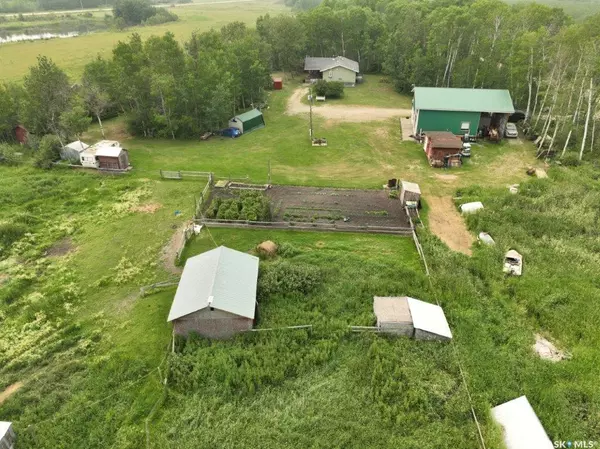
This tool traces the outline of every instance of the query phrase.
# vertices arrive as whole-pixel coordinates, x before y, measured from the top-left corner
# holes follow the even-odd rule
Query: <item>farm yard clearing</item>
[[[389,77],[367,75],[341,98],[316,106],[312,125],[329,144],[325,147],[310,146],[307,115],[285,113],[301,81],[284,76],[283,83],[270,92],[269,69],[283,61],[298,42],[279,39],[276,30],[302,31],[305,21],[322,22],[321,7],[283,17],[263,16],[255,32],[237,23],[193,39],[184,49],[171,36],[143,41],[133,38],[119,45],[110,61],[117,68],[120,96],[109,98],[126,113],[93,126],[78,139],[90,142],[118,137],[132,160],[133,170],[113,176],[52,163],[58,143],[43,137],[39,149],[0,143],[0,339],[0,421],[12,421],[20,449],[83,448],[89,449],[210,448],[319,449],[410,448],[445,449],[502,448],[503,432],[490,415],[491,408],[526,394],[552,441],[574,436],[596,438],[600,421],[600,392],[597,371],[600,344],[598,206],[600,202],[600,174],[591,151],[581,163],[566,157],[563,164],[538,160],[532,142],[477,142],[461,167],[432,168],[420,144],[404,140],[397,115],[368,120],[373,110],[397,111],[410,106],[410,97],[393,91],[411,83],[394,75],[406,67],[388,65]],[[422,341],[382,334],[373,298],[411,297],[442,311],[451,342]],[[245,325],[229,340],[177,336],[169,320],[177,296],[183,289],[197,312],[184,311],[177,319],[194,321],[199,310],[217,327],[221,318]],[[259,95],[265,126],[233,138],[208,136],[255,103]],[[376,22],[381,13],[366,6],[344,10],[335,2],[327,5],[333,19],[357,12]],[[518,251],[525,263],[520,277],[502,274],[507,249]],[[203,264],[191,279],[177,276],[209,253],[214,273]],[[369,65],[399,60],[386,38],[380,49],[393,52],[386,62],[374,53],[363,55]],[[140,31],[186,27],[197,6],[189,6],[190,15],[164,28],[148,25]],[[475,214],[460,216],[457,205],[478,202],[486,205]],[[494,238],[495,245],[474,245],[473,236],[486,232]],[[225,289],[232,304],[246,304],[247,310],[222,310]],[[463,59],[452,74],[452,82],[468,75]],[[73,128],[70,102],[58,124]],[[400,10],[381,27],[382,33],[406,16]],[[497,69],[485,59],[477,76],[486,77]],[[205,12],[193,19],[208,27],[217,19]],[[546,178],[526,176],[528,166],[545,169]],[[265,14],[268,8],[253,2],[246,15]],[[22,106],[29,106],[36,89],[29,82]],[[65,92],[72,92],[75,80],[59,76]],[[415,228],[411,230],[402,202],[410,209]],[[318,45],[316,34],[307,33],[307,45]],[[349,52],[358,40],[347,37]],[[338,118],[351,109],[350,120]],[[28,113],[44,114],[39,106]]]

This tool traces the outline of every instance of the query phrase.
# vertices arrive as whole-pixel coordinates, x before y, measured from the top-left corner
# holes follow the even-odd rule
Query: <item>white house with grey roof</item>
[[[356,83],[356,77],[359,72],[359,63],[350,59],[341,56],[333,57],[311,57],[307,56],[305,59],[304,70],[308,75],[311,80],[315,80],[322,79],[326,81],[334,81],[343,82],[346,86],[353,87]]]
[[[257,301],[256,301],[259,259],[254,256],[225,247],[220,247],[190,258],[186,262],[167,321],[173,323],[174,332],[184,337],[193,332],[208,338],[219,339],[229,338],[238,333],[252,329],[255,318]]]

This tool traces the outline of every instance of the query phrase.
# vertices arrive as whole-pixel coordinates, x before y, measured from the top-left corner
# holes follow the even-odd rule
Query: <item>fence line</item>
[[[480,447],[486,449],[485,441],[482,432],[474,407],[472,398],[461,362],[456,343],[454,339],[451,339],[450,344],[453,349],[455,359],[458,367],[462,382],[466,392],[472,416],[474,420],[478,433]],[[405,210],[409,218],[412,230],[413,239],[420,257],[423,262],[428,280],[431,288],[434,288],[433,282],[427,264],[424,251],[421,245],[415,230],[415,228],[407,208],[405,206]],[[438,306],[440,306],[439,300],[436,297],[435,301]]]
[[[293,330],[304,329],[308,329],[312,330],[313,326],[314,325],[296,325],[294,326],[287,326],[276,328],[255,328],[247,330],[246,332],[262,332],[267,331],[286,330]]]
[[[410,228],[400,227],[368,226],[369,225],[360,226],[342,225],[323,223],[291,222],[267,222],[236,220],[214,219],[196,219],[195,222],[206,226],[213,225],[217,227],[236,228],[273,229],[295,230],[306,231],[323,231],[346,232],[369,233],[404,235],[408,235],[412,232]]]

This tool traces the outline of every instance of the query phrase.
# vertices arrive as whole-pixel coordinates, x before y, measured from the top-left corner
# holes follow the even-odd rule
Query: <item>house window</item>
[[[461,131],[467,131],[467,133],[470,129],[470,122],[461,122]]]

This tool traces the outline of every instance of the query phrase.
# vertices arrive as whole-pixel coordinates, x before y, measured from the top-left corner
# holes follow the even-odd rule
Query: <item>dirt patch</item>
[[[396,227],[409,227],[408,218],[401,207],[398,199],[390,199],[387,192],[383,190],[366,190],[279,186],[274,186],[266,192],[275,206],[277,204],[277,214],[273,217],[274,221],[312,222],[321,223],[337,223],[357,226]]]
[[[0,285],[1,285],[9,279],[9,276],[6,274],[0,273]]]
[[[313,114],[318,115],[327,119],[338,121],[349,122],[381,121],[394,117],[411,115],[411,109],[382,108],[365,106],[348,106],[326,104],[321,106],[313,108]],[[308,93],[308,88],[297,88],[288,100],[286,112],[289,115],[293,115],[309,113],[310,107],[301,101]]]
[[[437,173],[434,175],[436,179],[445,182],[453,182],[459,179],[458,175],[448,174],[437,174]]]
[[[60,257],[66,255],[74,249],[74,246],[71,238],[68,237],[61,240],[55,244],[46,251],[46,257]]]
[[[457,210],[452,202],[452,198],[448,196],[442,197],[427,197],[427,202],[430,208],[428,216],[429,218],[429,226],[432,232],[438,236],[451,249],[467,255],[472,255],[471,246],[474,242],[474,238],[469,232],[462,217]]]
[[[175,265],[177,254],[184,236],[185,229],[188,227],[188,223],[184,223],[179,226],[163,249],[161,255],[161,263],[167,272],[178,275],[182,273],[182,268]]]
[[[389,132],[387,128],[380,127],[382,128],[377,128],[374,133],[377,138],[387,139],[389,136]]]
[[[162,205],[158,203],[148,203],[144,204],[135,206],[130,209],[133,212],[138,212],[152,214],[154,213],[162,207]]]
[[[23,383],[21,382],[17,382],[7,387],[4,391],[0,392],[0,405],[5,401],[12,395],[18,391],[23,385]]]
[[[551,361],[556,362],[560,361],[566,358],[566,356],[564,352],[557,349],[551,342],[540,335],[536,333],[535,338],[536,342],[533,346],[533,350],[537,353],[540,358]]]

